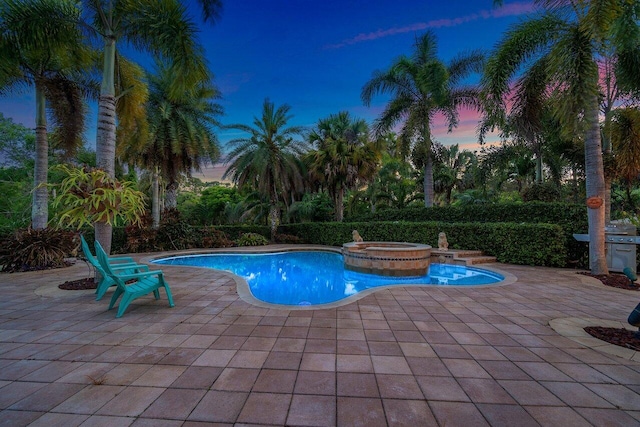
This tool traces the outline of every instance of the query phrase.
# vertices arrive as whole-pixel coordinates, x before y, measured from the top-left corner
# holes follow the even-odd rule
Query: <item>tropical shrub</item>
[[[126,245],[125,252],[143,252],[186,249],[195,248],[212,248],[233,246],[233,242],[229,239],[225,233],[213,227],[194,227],[189,225],[177,209],[168,209],[163,212],[161,221],[157,229],[151,228],[152,220],[149,214],[142,218],[141,226],[126,226]],[[116,233],[114,228],[114,237]]]
[[[29,228],[17,231],[12,234],[3,238],[0,242],[0,268],[2,272],[14,272],[38,270],[63,267],[67,266],[64,259],[73,255],[77,252],[79,242],[75,232],[49,228],[36,230]]]
[[[195,247],[206,248],[213,248],[230,247],[234,246],[234,242],[228,238],[228,236],[223,232],[219,230],[214,227],[203,227],[196,230],[200,240],[199,244],[196,244]]]
[[[121,182],[109,176],[104,170],[96,169],[70,167],[66,165],[57,165],[51,169],[63,172],[65,177],[60,184],[53,184],[49,186],[57,189],[57,195],[53,201],[53,207],[57,209],[56,221],[58,225],[65,227],[77,227],[90,226],[97,222],[102,222],[113,225],[118,222],[139,224],[145,212],[144,194],[134,188],[130,182]]]
[[[216,226],[217,229],[222,231],[231,239],[235,241],[240,238],[243,234],[248,233],[254,233],[259,234],[265,237],[265,238],[269,238],[270,234],[270,228],[267,226],[256,225],[250,224],[245,224],[241,225],[224,225]]]
[[[241,235],[239,239],[236,241],[236,245],[241,247],[246,246],[259,246],[268,245],[269,243],[268,239],[261,235],[256,233],[246,233]]]

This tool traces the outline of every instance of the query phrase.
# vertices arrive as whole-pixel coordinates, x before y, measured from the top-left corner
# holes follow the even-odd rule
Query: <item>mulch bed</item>
[[[94,278],[84,278],[79,280],[71,281],[67,281],[57,286],[59,289],[68,290],[79,290],[96,289],[97,285]]]
[[[622,274],[597,275],[593,275],[587,272],[580,272],[577,274],[582,274],[588,276],[593,277],[601,281],[604,285],[621,289],[638,291],[640,288],[637,283],[631,281],[629,278]]]
[[[615,345],[638,351],[640,351],[640,338],[636,336],[636,332],[622,328],[616,328],[598,327],[590,326],[583,329],[592,336],[596,338]]]
[[[638,351],[640,351],[640,337],[636,336],[634,331],[623,328],[614,328],[591,326],[583,329],[592,336],[608,343]],[[621,289],[637,291],[640,290],[640,286],[636,283],[631,281],[628,277],[622,274],[597,275],[593,275],[587,272],[579,272],[581,274],[596,278],[601,281],[604,285]]]

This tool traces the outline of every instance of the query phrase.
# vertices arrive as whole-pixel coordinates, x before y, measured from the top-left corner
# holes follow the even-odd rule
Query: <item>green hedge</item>
[[[428,244],[437,247],[438,232],[445,231],[451,249],[481,250],[487,255],[495,256],[499,262],[526,265],[551,266],[565,267],[567,257],[565,243],[565,236],[561,227],[549,224],[486,223],[474,222],[456,223],[434,222],[405,222],[395,221],[389,222],[321,223],[312,223],[283,225],[279,227],[279,232],[298,236],[308,243],[335,246],[339,246],[352,240],[352,230],[357,229],[364,239],[370,241],[399,241]]]
[[[386,221],[414,221],[423,222],[428,221],[459,222],[507,222],[542,223],[557,224],[567,228],[575,229],[575,232],[584,233],[587,229],[587,223],[586,206],[575,204],[535,202],[511,203],[489,204],[457,206],[433,207],[429,208],[417,207],[399,210],[389,209],[353,218],[349,218],[349,222]]]
[[[565,251],[567,255],[567,262],[573,265],[588,266],[588,244],[576,241],[573,237],[574,233],[583,234],[588,232],[587,206],[580,204],[538,202],[489,204],[457,206],[434,207],[430,208],[416,207],[399,210],[384,210],[350,219],[349,222],[386,221],[415,221],[419,222],[434,221],[440,221],[450,223],[479,222],[488,223],[501,222],[524,223],[542,223],[558,225],[563,228],[565,239]]]
[[[249,233],[256,233],[264,236],[268,239],[270,235],[270,230],[268,226],[250,225],[220,225],[214,227],[223,232],[232,240],[237,240],[242,234]],[[111,252],[115,254],[127,252],[127,239],[126,232],[124,227],[114,227],[113,230],[112,251]],[[87,229],[83,230],[84,235],[90,245],[93,245],[94,235],[94,231],[92,227]],[[198,233],[198,229],[205,228],[207,227],[192,227],[195,233]]]

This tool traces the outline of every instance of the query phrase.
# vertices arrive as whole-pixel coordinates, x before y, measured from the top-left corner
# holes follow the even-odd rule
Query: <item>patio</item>
[[[333,309],[302,311],[277,310],[253,306],[238,298],[235,281],[229,274],[198,268],[162,266],[174,295],[176,308],[169,308],[164,294],[159,302],[147,297],[135,300],[121,319],[106,310],[111,291],[98,303],[92,291],[60,291],[57,284],[89,276],[89,268],[80,261],[70,268],[30,273],[0,274],[0,426],[192,426],[205,425],[380,426],[388,425],[429,426],[627,426],[640,424],[640,354],[579,336],[581,318],[595,318],[594,322],[624,321],[640,299],[640,293],[605,287],[598,281],[568,270],[495,264],[496,268],[516,276],[516,282],[502,286],[469,288],[409,287],[379,290],[355,302]]]

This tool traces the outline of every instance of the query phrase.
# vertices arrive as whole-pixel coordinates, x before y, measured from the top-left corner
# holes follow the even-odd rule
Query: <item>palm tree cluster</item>
[[[640,172],[640,120],[637,103],[640,86],[640,0],[534,0],[539,11],[510,27],[489,55],[477,50],[461,53],[446,63],[438,58],[436,37],[431,30],[416,36],[411,54],[398,57],[386,69],[374,71],[361,90],[361,100],[369,107],[379,95],[389,99],[379,117],[370,123],[343,110],[329,115],[308,129],[292,125],[292,107],[265,100],[261,112],[251,123],[226,126],[243,132],[243,137],[230,141],[225,176],[235,183],[234,197],[229,197],[215,223],[256,220],[269,224],[274,238],[279,222],[330,219],[338,220],[381,209],[400,209],[419,204],[429,207],[440,204],[476,203],[536,197],[534,189],[554,187],[556,196],[570,200],[589,199],[590,264],[593,273],[607,273],[604,249],[604,226],[616,197],[616,185],[623,189],[625,205],[634,206],[633,190]],[[49,143],[70,155],[81,145],[84,104],[88,98],[98,100],[96,165],[113,177],[119,164],[128,164],[130,170],[142,170],[150,177],[154,225],[159,223],[160,193],[165,192],[165,207],[179,206],[177,191],[181,182],[205,162],[215,162],[222,155],[215,131],[223,111],[217,103],[219,96],[196,35],[197,29],[183,0],[124,0],[94,1],[46,0],[5,0],[0,6],[0,96],[24,85],[36,88],[36,139],[32,227],[45,228],[48,219],[46,190]],[[488,132],[498,130],[503,143],[472,152],[436,142],[433,136],[434,121],[443,116],[450,132],[457,127],[461,108],[477,110],[482,117],[477,130],[482,144]],[[150,73],[125,57],[116,49],[122,43],[153,56],[156,66]],[[199,0],[203,22],[215,23],[222,10],[221,0]],[[96,222],[96,237],[108,251],[111,239],[111,225]],[[47,109],[54,120],[53,132],[47,133]]]
[[[0,89],[3,93],[20,86],[33,85],[36,91],[36,127],[37,141],[32,220],[32,228],[46,228],[48,218],[47,173],[48,150],[46,112],[48,104],[58,125],[54,134],[69,152],[78,146],[83,128],[83,100],[90,96],[98,99],[98,119],[96,145],[96,164],[113,178],[116,164],[116,134],[121,142],[118,147],[123,159],[137,157],[147,161],[141,167],[158,168],[169,183],[169,190],[175,188],[178,174],[189,175],[202,158],[216,160],[219,153],[216,138],[210,127],[221,110],[210,101],[217,96],[204,56],[204,50],[197,40],[197,27],[187,13],[185,2],[177,0],[156,1],[150,0],[74,1],[60,0],[7,0],[0,5]],[[124,42],[136,49],[153,55],[160,64],[157,78],[149,79],[154,83],[150,103],[164,97],[164,117],[147,113],[147,97],[147,85],[143,71],[120,54],[117,48],[118,42]],[[222,5],[220,0],[199,0],[204,21],[215,22],[219,17]],[[111,225],[99,221],[95,226],[97,238],[108,252],[111,245]],[[153,148],[163,152],[157,155],[148,155]],[[125,145],[136,137],[136,144]]]

